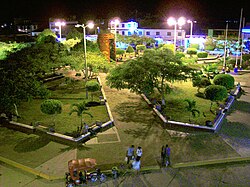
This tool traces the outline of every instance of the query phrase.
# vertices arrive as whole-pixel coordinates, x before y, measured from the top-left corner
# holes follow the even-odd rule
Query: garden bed
[[[23,102],[18,109],[19,113],[21,117],[18,122],[26,124],[34,124],[39,123],[47,127],[51,127],[53,123],[55,123],[54,130],[58,133],[65,134],[69,134],[77,130],[81,124],[80,119],[75,112],[71,115],[68,115],[72,109],[72,104],[83,102],[85,100],[85,96],[84,81],[82,80],[76,81],[76,85],[73,89],[71,84],[70,86],[65,83],[65,78],[61,78],[63,79],[59,79],[52,81],[48,82],[44,85],[51,89],[51,98],[56,99],[61,101],[63,105],[62,108],[62,113],[57,115],[47,115],[41,112],[40,108],[41,102],[42,104],[43,99],[35,99],[29,102]],[[85,111],[93,115],[93,119],[88,115],[83,115],[84,122],[86,122],[90,127],[95,124],[96,121],[100,121],[104,123],[110,120],[106,106],[102,104],[99,105],[90,107],[89,106],[89,110]],[[102,96],[102,92],[98,92],[100,93],[93,95],[93,101],[100,102],[100,96]],[[91,98],[91,94],[89,91],[89,98]]]

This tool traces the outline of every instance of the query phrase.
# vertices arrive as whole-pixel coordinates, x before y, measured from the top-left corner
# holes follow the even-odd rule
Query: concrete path
[[[54,176],[64,176],[66,171],[68,171],[68,161],[77,158],[77,149],[71,149],[71,150],[63,152],[63,153],[49,160],[36,168],[34,168],[46,174]]]
[[[224,125],[228,125],[231,121],[231,123],[238,123],[243,124],[249,127],[250,127],[250,122],[249,124],[250,118],[250,72],[246,72],[243,74],[239,73],[238,75],[233,75],[235,79],[235,83],[240,82],[242,89],[246,92],[239,98],[238,98],[236,102],[241,103],[242,103],[243,107],[247,109],[241,110],[241,108],[235,110],[229,115],[226,118],[229,123]],[[249,157],[250,155],[250,138],[234,137],[223,134],[221,134],[221,136],[225,142],[229,145],[237,152],[243,157]]]

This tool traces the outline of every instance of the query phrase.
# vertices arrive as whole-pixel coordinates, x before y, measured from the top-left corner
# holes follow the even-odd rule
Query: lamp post
[[[190,38],[192,38],[193,32],[193,23],[196,23],[196,21],[187,20],[187,23],[190,23]]]
[[[64,22],[59,22],[59,21],[55,23],[56,24],[54,25],[59,27],[59,39],[61,42],[61,27],[66,25],[66,23]]]
[[[119,19],[114,19],[116,20],[112,20],[111,23],[111,29],[113,24],[114,26],[115,36],[115,40],[114,41],[116,46],[117,34],[117,26],[120,22]]]
[[[83,43],[84,53],[84,57],[85,73],[85,85],[86,85],[88,78],[88,73],[87,60],[86,45],[86,29],[87,27],[91,29],[92,27],[93,29],[94,25],[93,23],[90,23],[86,25],[82,24],[78,24],[74,26],[79,28],[80,27],[84,28],[83,29]],[[86,90],[86,98],[88,98],[88,93],[87,88],[85,88]]]
[[[240,40],[241,28],[242,18],[243,12],[243,8],[241,8],[240,22],[239,26],[238,39],[238,45],[237,49],[239,50]],[[238,73],[238,61],[237,63],[238,59],[238,53],[236,53],[236,61],[234,69],[234,73]]]
[[[226,66],[226,62],[227,48],[227,41],[228,27],[228,23],[227,21],[226,27],[225,36],[224,51],[224,58],[223,67],[222,71],[225,72]]]
[[[185,18],[181,17],[177,20],[175,18],[171,17],[167,20],[168,25],[173,26],[174,24],[174,55],[176,52],[176,37],[177,39],[176,33],[177,25],[180,26],[184,25],[185,23]]]

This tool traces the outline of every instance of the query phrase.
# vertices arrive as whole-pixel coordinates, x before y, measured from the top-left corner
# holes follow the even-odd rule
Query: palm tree
[[[185,99],[184,101],[188,103],[188,106],[184,107],[186,108],[188,112],[190,112],[189,118],[189,122],[191,122],[191,118],[190,120],[191,114],[193,117],[197,117],[196,116],[197,113],[199,117],[200,113],[200,111],[196,109],[196,101],[195,100]]]
[[[93,117],[92,114],[91,114],[88,112],[85,111],[89,109],[86,107],[86,102],[84,101],[80,103],[78,103],[72,104],[72,109],[69,114],[71,115],[71,114],[76,112],[78,117],[80,117],[81,123],[81,128],[83,125],[83,114],[87,114],[88,115],[92,118]]]

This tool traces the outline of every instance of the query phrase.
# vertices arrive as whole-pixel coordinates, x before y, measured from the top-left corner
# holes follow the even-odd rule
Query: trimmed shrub
[[[233,88],[234,86],[234,81],[235,83],[234,77],[228,74],[219,74],[214,77],[214,81],[213,81],[215,85],[219,85],[223,86],[228,90]]]
[[[224,86],[218,85],[211,85],[207,87],[206,88],[204,94],[206,99],[208,99],[214,102],[218,101],[222,101],[224,99],[228,96],[227,91],[227,90]]]
[[[62,105],[61,101],[52,99],[48,99],[48,100],[43,101],[40,107],[41,111],[46,114],[51,115],[56,114],[60,114],[62,111]]]
[[[125,50],[118,48],[116,48],[116,55],[123,55],[125,52]]]
[[[180,58],[185,57],[185,54],[182,52],[177,52],[176,55],[177,58],[182,59]]]
[[[134,51],[134,50],[132,46],[128,46],[128,49],[127,47],[126,52],[131,53],[135,52]]]
[[[208,54],[207,52],[199,52],[197,55],[198,58],[207,58]]]
[[[194,48],[198,50],[199,48],[199,44],[190,44],[189,48]]]
[[[187,54],[189,54],[191,56],[195,54],[197,54],[197,49],[195,48],[187,48]]]
[[[88,81],[86,84],[86,86],[87,90],[91,92],[92,99],[93,101],[93,93],[101,90],[99,89],[101,88],[99,83],[97,81],[91,80],[92,81]]]

